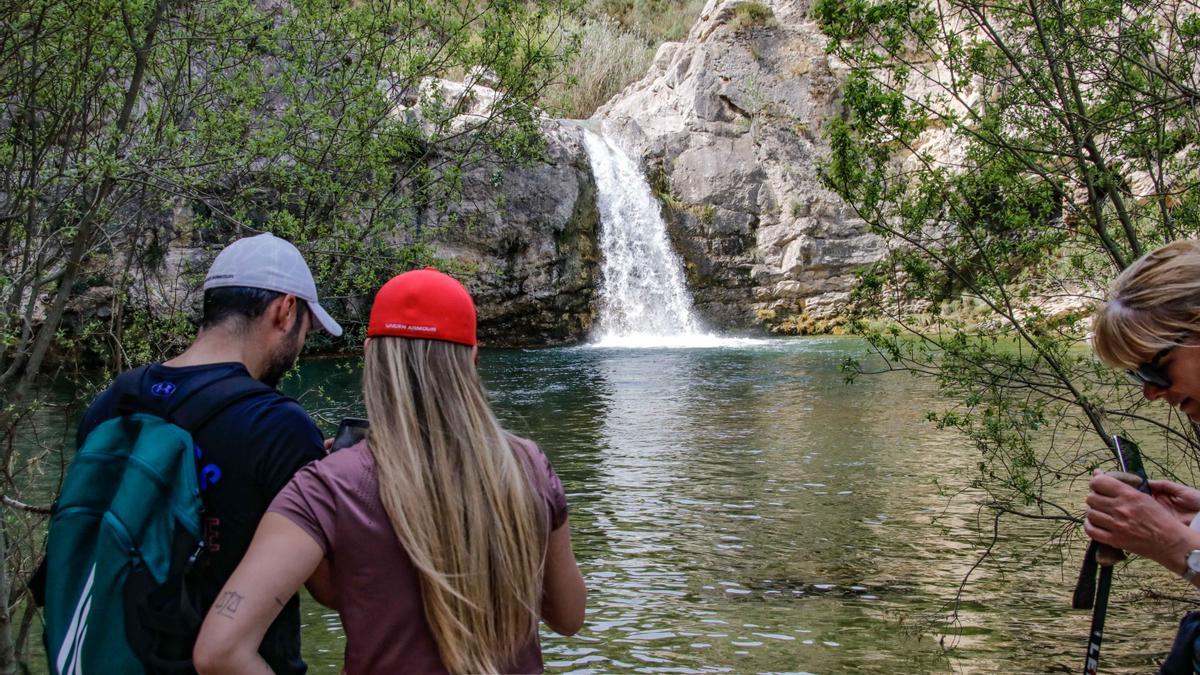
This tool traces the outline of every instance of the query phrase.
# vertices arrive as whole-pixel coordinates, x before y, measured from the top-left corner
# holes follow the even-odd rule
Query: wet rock
[[[549,345],[576,342],[585,336],[595,318],[599,283],[598,214],[596,188],[582,143],[581,127],[548,120],[542,124],[547,146],[544,160],[523,166],[511,166],[497,171],[490,165],[478,165],[467,172],[462,196],[446,209],[428,209],[423,217],[437,232],[434,236],[437,254],[468,272],[462,278],[479,306],[479,337],[488,345]]]

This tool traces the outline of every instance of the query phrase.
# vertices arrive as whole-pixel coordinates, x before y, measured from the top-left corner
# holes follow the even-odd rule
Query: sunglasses
[[[1172,382],[1166,372],[1166,368],[1159,362],[1178,345],[1171,345],[1162,349],[1149,361],[1140,365],[1136,368],[1127,370],[1127,375],[1132,382],[1139,385],[1149,385],[1159,388],[1166,389],[1171,387]]]

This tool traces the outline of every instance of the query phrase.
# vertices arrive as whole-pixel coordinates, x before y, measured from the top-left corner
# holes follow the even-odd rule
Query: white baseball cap
[[[321,328],[333,336],[340,336],[344,330],[319,304],[314,279],[299,250],[292,243],[268,233],[243,238],[233,242],[219,253],[209,270],[203,285],[203,289],[235,286],[256,288],[294,295],[306,301],[310,310]]]

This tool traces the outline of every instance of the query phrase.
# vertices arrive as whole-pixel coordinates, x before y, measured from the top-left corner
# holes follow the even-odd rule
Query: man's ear
[[[286,332],[290,330],[295,319],[295,313],[297,309],[297,301],[296,296],[289,294],[285,294],[276,299],[268,306],[267,315],[269,322],[269,327]]]

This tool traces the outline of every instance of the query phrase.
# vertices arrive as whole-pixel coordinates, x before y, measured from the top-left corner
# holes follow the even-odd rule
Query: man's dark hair
[[[235,321],[242,326],[260,317],[274,300],[284,295],[280,292],[250,287],[229,286],[209,289],[204,292],[203,309],[200,324],[200,329],[207,329],[231,321]],[[297,298],[298,306],[296,329],[300,324],[301,312],[307,311],[307,304],[303,299]]]

